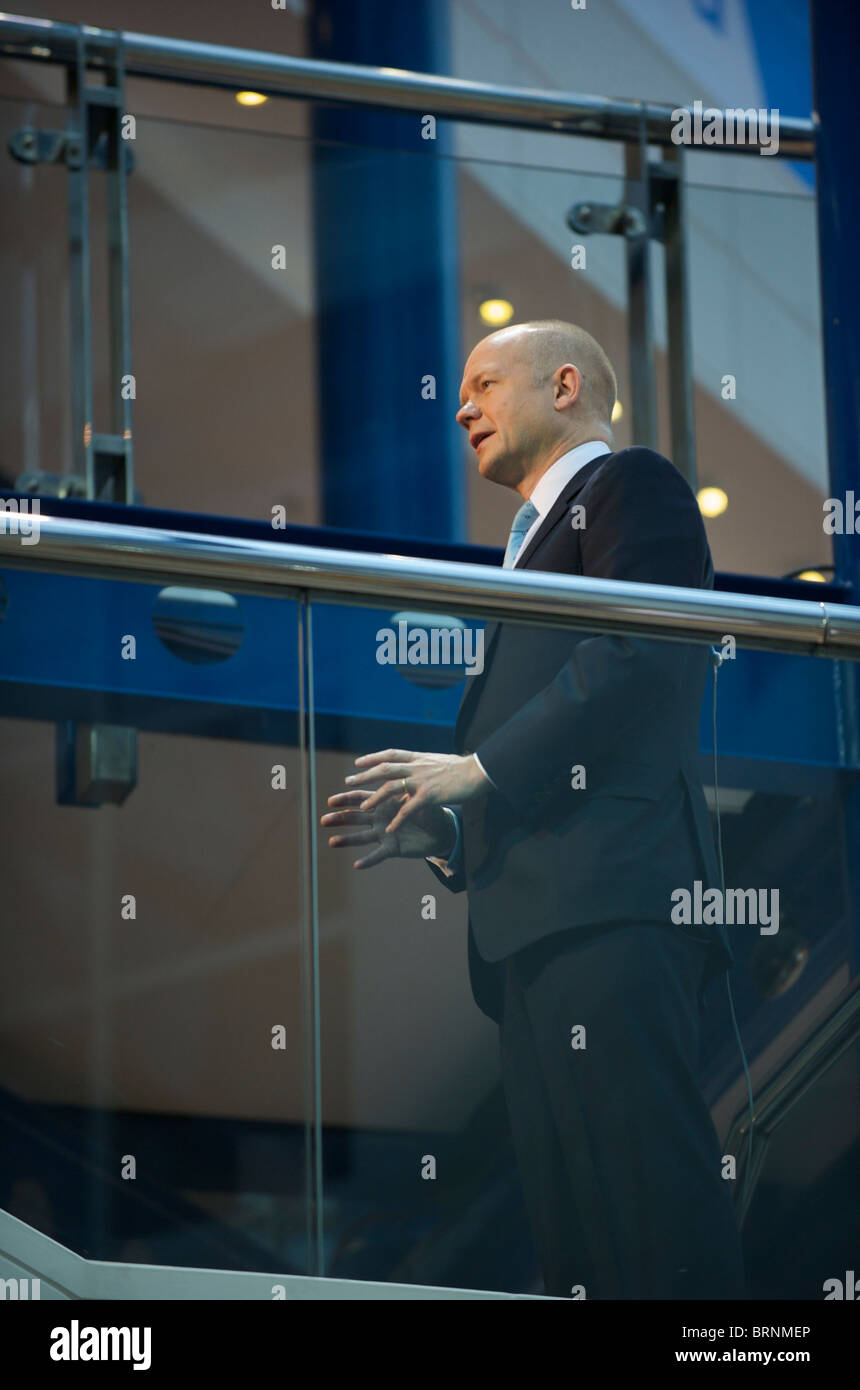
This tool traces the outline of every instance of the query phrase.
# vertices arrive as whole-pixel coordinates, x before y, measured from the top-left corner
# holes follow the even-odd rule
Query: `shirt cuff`
[[[451,819],[455,830],[455,843],[447,859],[427,855],[427,860],[441,869],[447,876],[451,877],[460,872],[462,865],[462,840],[459,816],[449,807],[445,806],[441,807]]]
[[[497,790],[496,785],[489,776],[479,758],[477,754],[473,753],[472,755],[479,769],[489,784]]]

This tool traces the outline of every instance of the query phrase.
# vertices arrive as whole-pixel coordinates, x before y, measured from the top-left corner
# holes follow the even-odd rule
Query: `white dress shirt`
[[[549,467],[536,484],[529,499],[537,509],[539,514],[524,537],[517,553],[517,558],[525,553],[526,549],[569,482],[579,470],[594,459],[612,451],[611,446],[604,441],[588,440],[564,454]],[[516,558],[512,567],[516,568]]]

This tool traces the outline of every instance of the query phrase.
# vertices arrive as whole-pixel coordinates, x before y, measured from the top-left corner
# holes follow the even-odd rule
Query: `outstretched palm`
[[[358,809],[367,798],[367,791],[356,789],[329,796],[327,803],[331,810],[321,817],[320,824],[328,829],[338,826],[343,827],[343,832],[329,837],[329,845],[336,848],[369,847],[369,852],[362,858],[355,861],[353,867],[360,869],[371,867],[392,857],[413,858],[443,855],[450,847],[452,833],[450,820],[441,806],[429,805],[419,809],[393,833],[386,833],[386,827],[392,820],[391,800],[395,800],[398,806],[408,799],[408,794],[392,798],[367,812]]]

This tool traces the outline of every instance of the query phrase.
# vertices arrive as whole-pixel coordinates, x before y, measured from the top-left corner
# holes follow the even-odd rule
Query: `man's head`
[[[547,468],[567,451],[588,439],[600,439],[612,446],[611,416],[616,396],[616,378],[608,358],[595,339],[580,327],[556,319],[512,325],[487,336],[476,345],[465,364],[457,421],[467,430],[477,453],[479,471],[485,478],[516,489],[526,498]]]

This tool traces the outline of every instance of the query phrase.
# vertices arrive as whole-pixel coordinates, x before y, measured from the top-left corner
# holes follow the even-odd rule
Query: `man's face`
[[[480,475],[503,485],[515,487],[535,464],[537,456],[551,444],[558,426],[552,403],[553,397],[551,382],[535,387],[533,369],[521,344],[515,336],[502,337],[491,335],[476,346],[466,364],[460,392],[460,406],[455,419],[469,432],[470,444],[475,448]]]

